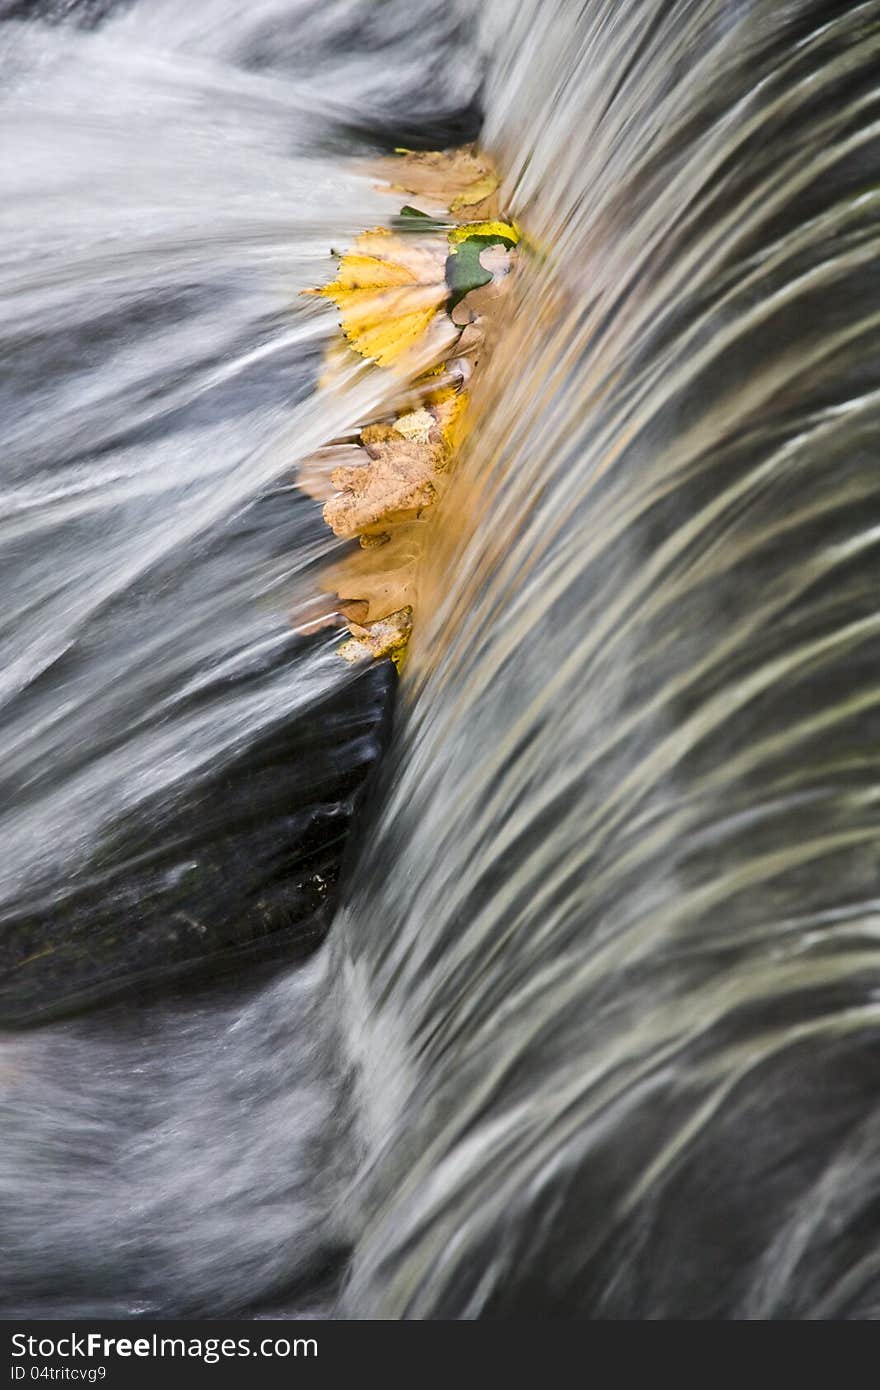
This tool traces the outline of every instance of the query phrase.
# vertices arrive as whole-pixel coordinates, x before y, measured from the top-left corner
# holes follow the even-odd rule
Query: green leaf
[[[514,244],[512,240],[498,235],[475,235],[461,241],[447,259],[445,267],[445,277],[451,292],[448,307],[450,313],[465,295],[472,290],[487,284],[492,280],[492,275],[480,263],[480,254],[489,247],[501,244],[509,248]]]
[[[449,221],[439,221],[430,215],[410,205],[404,205],[395,217],[391,219],[390,229],[399,234],[444,233],[449,231]]]

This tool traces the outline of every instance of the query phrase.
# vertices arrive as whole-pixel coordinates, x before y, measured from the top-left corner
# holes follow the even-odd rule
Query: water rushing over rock
[[[3,478],[0,547],[5,602],[0,624],[0,959],[9,973],[0,984],[0,1018],[19,1021],[99,995],[124,980],[253,945],[294,925],[313,941],[335,867],[357,786],[376,757],[389,704],[388,682],[369,676],[347,688],[333,658],[333,637],[297,642],[289,616],[315,562],[329,552],[318,509],[294,489],[295,463],[375,404],[379,387],[362,372],[342,372],[340,390],[320,393],[315,378],[333,322],[298,295],[330,266],[330,248],[385,210],[381,197],[342,157],[371,146],[351,132],[352,116],[379,129],[404,100],[431,136],[445,109],[459,110],[453,84],[419,102],[412,81],[423,69],[421,39],[394,5],[370,23],[359,6],[232,6],[122,6],[97,30],[12,22],[1,26],[4,146],[0,161],[0,420]],[[375,61],[360,53],[366,23],[374,56],[387,48],[387,92],[377,89]],[[432,23],[437,44],[456,33],[455,16],[437,6]]]
[[[0,164],[0,297],[17,305],[9,342],[20,376],[3,417],[5,610],[4,835],[0,909],[68,891],[106,834],[138,817],[154,853],[171,852],[181,795],[233,796],[249,750],[316,720],[328,770],[364,712],[382,727],[382,690],[358,703],[325,641],[293,649],[286,612],[327,546],[316,508],[287,489],[292,462],[377,409],[377,374],[359,369],[332,394],[313,391],[331,316],[297,298],[330,250],[377,222],[378,196],[346,160],[374,146],[456,144],[477,134],[504,174],[503,200],[536,249],[508,330],[474,396],[477,425],[448,494],[422,587],[431,621],[417,628],[390,751],[358,833],[331,942],[306,965],[152,997],[18,1035],[5,1045],[0,1178],[11,1310],[130,1313],[278,1310],[352,1317],[853,1318],[877,1316],[874,1078],[877,1058],[877,605],[878,25],[875,5],[706,0],[400,4],[142,3],[87,31],[35,22],[0,25],[12,81],[2,99],[16,154]],[[346,709],[334,734],[319,712]],[[207,839],[218,852],[221,805]]]
[[[856,1317],[876,1314],[877,871],[878,486],[878,32],[876,7],[713,3],[552,5],[488,6],[485,143],[508,173],[505,202],[542,252],[486,389],[434,583],[451,586],[432,630],[416,633],[409,707],[368,858],[394,867],[351,895],[338,952],[352,982],[368,1151],[358,1190],[359,1232],[345,1310],[367,1317]],[[383,1064],[364,1057],[363,1031]]]

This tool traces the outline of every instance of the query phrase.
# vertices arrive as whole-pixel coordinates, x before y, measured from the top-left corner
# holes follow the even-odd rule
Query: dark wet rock
[[[379,761],[387,736],[395,679],[391,663],[381,663],[252,747],[172,803],[148,805],[119,825],[82,870],[60,886],[51,904],[6,916],[0,931],[0,1025],[25,1025],[113,998],[133,989],[140,993],[173,985],[183,977],[193,983],[254,967],[254,963],[301,958],[316,948],[325,935],[335,902],[341,861],[370,772]]]

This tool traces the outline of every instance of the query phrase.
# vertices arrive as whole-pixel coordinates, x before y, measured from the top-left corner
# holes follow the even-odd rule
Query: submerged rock
[[[389,662],[365,669],[355,680],[250,747],[238,758],[171,801],[150,804],[118,825],[81,870],[59,886],[51,901],[6,918],[0,931],[0,1025],[25,1025],[113,998],[127,991],[154,991],[184,978],[193,983],[272,959],[290,961],[314,950],[326,933],[335,902],[340,865],[368,776],[381,756],[388,730],[396,676]]]

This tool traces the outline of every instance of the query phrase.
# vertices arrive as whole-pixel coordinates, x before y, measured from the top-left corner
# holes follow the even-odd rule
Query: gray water
[[[878,7],[692,3],[489,8],[485,140],[507,172],[509,205],[541,252],[489,383],[437,560],[435,621],[417,632],[409,710],[364,862],[394,864],[350,895],[337,954],[359,1008],[350,1023],[351,1051],[362,1067],[364,1159],[356,1192],[360,1229],[345,1310],[367,1317],[872,1317],[877,1310],[878,744],[878,217]]]
[[[0,638],[0,930],[3,934],[2,1023],[31,1022],[232,948],[245,954],[262,934],[282,961],[310,947],[359,777],[376,760],[377,722],[388,718],[389,679],[354,678],[335,654],[336,633],[298,640],[291,620],[320,588],[313,568],[332,551],[318,505],[295,490],[296,462],[373,410],[388,388],[361,364],[331,393],[317,390],[323,351],[335,332],[334,315],[299,293],[329,276],[331,250],[387,214],[387,203],[351,159],[387,147],[386,129],[450,136],[475,90],[478,55],[461,57],[439,84],[432,76],[460,37],[457,7],[386,5],[151,3],[113,9],[95,30],[89,7],[42,7],[65,22],[10,21],[0,26],[0,363],[2,634]],[[328,1215],[339,1141],[339,1076],[331,1058],[332,1008],[326,963],[318,961],[269,987],[248,963],[207,994],[183,984],[174,1001],[138,1002],[4,1041],[2,1174],[3,1306],[41,1311],[235,1308],[295,1282],[303,1268],[336,1268],[342,1237]]]
[[[0,288],[19,374],[1,420],[8,487],[0,551],[9,568],[1,767],[9,778],[0,897],[10,908],[59,891],[109,825],[236,758],[252,740],[342,688],[331,637],[290,651],[289,613],[328,547],[314,508],[290,488],[294,461],[375,409],[382,387],[362,369],[331,396],[314,386],[333,318],[296,292],[322,278],[328,249],[382,218],[388,206],[347,160],[380,144],[453,141],[479,96],[507,202],[535,247],[506,337],[475,402],[477,421],[423,581],[424,604],[393,739],[327,947],[266,985],[245,975],[208,991],[121,1006],[11,1037],[4,1049],[3,1231],[12,1311],[260,1312],[366,1317],[873,1317],[877,1308],[877,614],[878,17],[876,5],[687,2],[382,5],[139,3],[90,31],[11,22],[0,27],[4,67]]]
[[[95,32],[10,22],[1,29],[3,148],[0,165],[0,299],[4,308],[2,563],[5,601],[0,640],[3,775],[16,794],[4,798],[1,901],[38,892],[42,881],[73,870],[104,823],[193,777],[340,683],[330,637],[304,661],[275,664],[272,654],[288,646],[298,578],[328,547],[317,509],[294,491],[295,461],[346,428],[379,397],[376,383],[352,380],[345,396],[318,396],[314,378],[333,320],[298,295],[327,274],[330,245],[344,243],[387,209],[367,177],[349,171],[342,155],[356,152],[353,118],[380,125],[397,103],[415,105],[424,31],[401,29],[401,7],[388,5],[373,21],[378,49],[387,30],[392,67],[382,74],[349,45],[365,15],[357,6],[164,4],[155,2],[119,12]],[[261,665],[268,674],[229,695],[238,673]],[[452,21],[448,7],[436,6],[438,40]],[[456,107],[455,82],[443,96]]]

